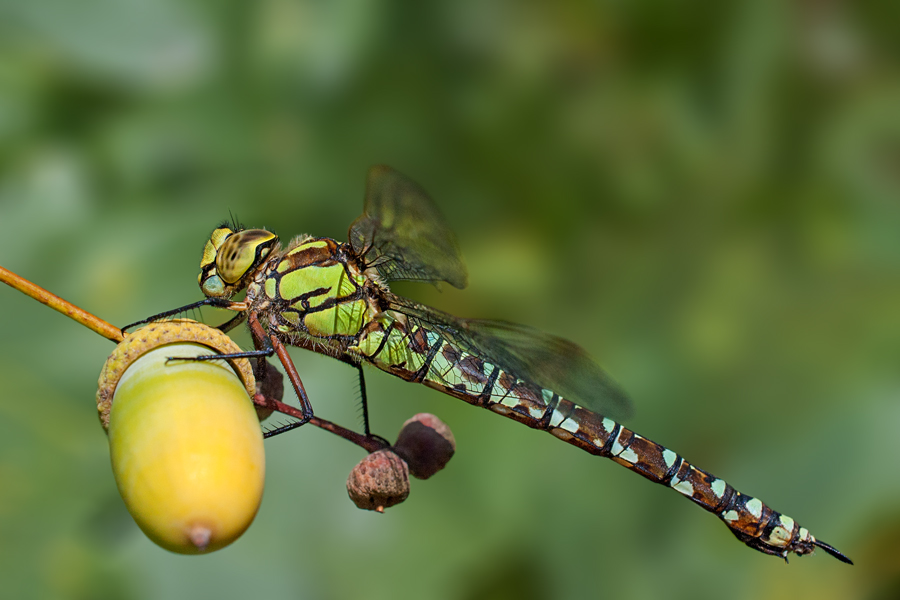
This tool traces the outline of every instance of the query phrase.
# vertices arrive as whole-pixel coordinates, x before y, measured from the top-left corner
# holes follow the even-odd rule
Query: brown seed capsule
[[[415,477],[421,479],[427,479],[445,467],[455,452],[455,439],[449,427],[434,415],[426,413],[419,413],[405,422],[400,432],[394,449],[407,463],[411,474]]]
[[[258,393],[268,400],[280,401],[283,399],[284,389],[283,374],[270,363],[266,362],[266,371],[263,377],[257,380]],[[265,408],[258,405],[255,408],[259,420],[262,421],[269,417],[275,410],[271,408]]]
[[[383,449],[370,454],[354,467],[347,481],[348,494],[352,501],[361,509],[383,512],[385,508],[401,503],[409,496],[409,470],[406,464],[399,456],[389,449]]]

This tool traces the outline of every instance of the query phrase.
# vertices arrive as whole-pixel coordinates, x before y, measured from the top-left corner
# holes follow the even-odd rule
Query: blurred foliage
[[[743,547],[712,516],[623,469],[430,390],[371,371],[369,379],[375,430],[390,438],[413,412],[433,411],[452,426],[460,448],[450,467],[428,483],[415,482],[410,500],[382,516],[359,511],[344,497],[344,478],[360,456],[358,449],[312,428],[268,441],[268,488],[257,522],[234,546],[201,559],[170,555],[144,538],[125,513],[111,477],[105,440],[92,409],[95,379],[111,344],[16,292],[0,288],[0,578],[3,596],[22,598],[179,598],[183,597],[350,598],[661,598],[889,598],[900,590],[900,554],[894,541],[900,516],[900,483],[891,465],[900,452],[900,61],[900,3],[887,1],[603,2],[476,0],[419,4],[381,1],[4,0],[0,2],[0,263],[118,325],[200,298],[195,282],[204,236],[229,214],[287,237],[304,232],[341,238],[361,207],[366,167],[385,162],[419,180],[441,204],[467,255],[471,285],[465,292],[402,284],[397,290],[458,314],[527,322],[584,344],[631,391],[639,414],[629,425],[790,515],[858,562],[849,568],[822,554],[784,564]],[[353,372],[342,364],[298,351],[293,354],[318,413],[345,424],[359,424]]]

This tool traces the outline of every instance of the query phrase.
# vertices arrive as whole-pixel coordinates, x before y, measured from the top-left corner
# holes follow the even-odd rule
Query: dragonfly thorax
[[[204,249],[200,264],[201,272],[198,277],[198,282],[204,294],[208,297],[220,297],[229,298],[244,288],[252,275],[270,254],[278,243],[278,236],[264,229],[254,229],[234,231],[224,226],[214,230]]]

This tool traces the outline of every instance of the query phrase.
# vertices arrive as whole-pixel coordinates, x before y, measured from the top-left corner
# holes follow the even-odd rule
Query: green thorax
[[[248,297],[258,300],[265,299],[270,316],[270,324],[279,332],[291,334],[304,334],[317,338],[355,337],[368,319],[369,312],[365,292],[367,278],[349,258],[344,246],[329,238],[310,238],[291,246],[282,254],[270,262],[264,276],[249,286]]]

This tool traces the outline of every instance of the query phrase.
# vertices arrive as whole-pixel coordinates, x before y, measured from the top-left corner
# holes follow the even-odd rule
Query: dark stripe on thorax
[[[337,297],[333,296],[328,297],[319,304],[313,307],[303,308],[303,313],[308,314],[324,311],[339,305],[363,299],[363,291],[360,287],[350,295]],[[300,299],[308,302],[308,298],[312,292],[301,295]],[[332,288],[319,288],[315,291],[322,290],[328,291]],[[297,302],[297,300],[292,300],[291,304]]]
[[[395,322],[393,320],[383,332],[383,336],[381,341],[378,347],[374,353],[368,357],[370,361],[373,360],[383,351],[387,344],[389,337],[393,330],[395,326]]]

